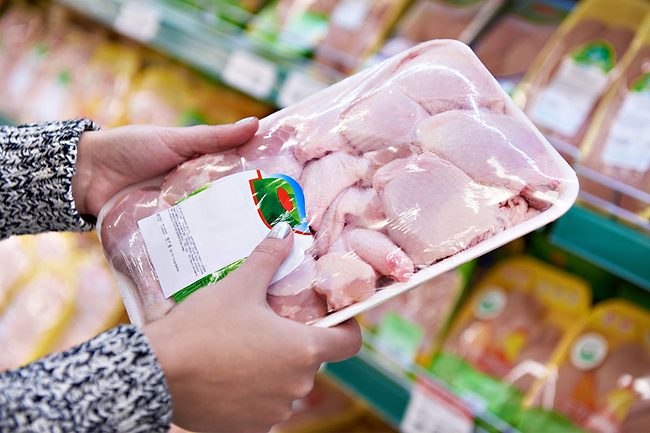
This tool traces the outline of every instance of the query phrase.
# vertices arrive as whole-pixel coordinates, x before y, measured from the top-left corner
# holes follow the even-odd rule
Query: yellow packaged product
[[[89,61],[82,78],[83,115],[91,118],[101,126],[114,126],[124,123],[123,116],[125,109],[126,98],[132,81],[140,66],[141,60],[139,52],[137,48],[122,41],[119,43],[104,41],[97,47]]]
[[[501,262],[480,281],[455,320],[439,354],[435,357],[431,369],[448,382],[460,393],[471,393],[482,397],[488,407],[508,420],[515,419],[524,393],[528,390],[536,379],[545,376],[546,364],[567,330],[588,314],[591,300],[589,287],[584,281],[561,270],[526,256],[516,256]]]
[[[5,306],[9,302],[15,294],[14,292],[17,288],[14,284],[29,270],[30,257],[21,237],[13,236],[0,242],[0,316]]]
[[[62,266],[37,268],[26,277],[15,283],[21,287],[19,292],[7,306],[0,318],[0,371],[18,367],[34,360],[44,355],[53,341],[60,333],[69,320],[73,313],[76,291],[68,270]]]
[[[598,101],[618,74],[620,62],[650,9],[650,4],[642,0],[586,0],[581,2],[564,22],[542,50],[512,97],[536,124],[569,159],[573,159],[591,121]]]
[[[34,263],[38,262],[40,264],[46,263],[48,264],[57,263],[59,264],[67,259],[77,247],[76,240],[82,234],[63,232],[50,232],[41,234],[22,236],[21,238],[29,252]]]
[[[587,431],[597,433],[633,433],[646,431],[650,423],[650,413],[648,409],[650,400],[650,313],[625,301],[616,299],[602,302],[594,308],[587,320],[577,324],[564,340],[552,360],[546,379],[537,383],[526,398],[526,404],[533,407],[522,419],[520,423],[523,431]]]
[[[76,287],[77,293],[72,317],[60,336],[50,349],[54,352],[63,351],[88,340],[118,323],[123,311],[123,307],[119,291],[111,274],[107,268],[100,251],[96,250],[77,253],[70,265],[73,270],[73,281]]]
[[[644,22],[627,54],[621,62],[621,73],[619,78],[614,82],[598,107],[591,126],[581,146],[581,188],[596,196],[622,206],[633,212],[639,212],[650,207],[650,150],[650,122],[648,116],[650,109],[650,14]]]

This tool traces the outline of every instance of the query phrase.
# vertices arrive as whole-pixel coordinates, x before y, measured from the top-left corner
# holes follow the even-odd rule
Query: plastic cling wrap
[[[297,241],[313,233],[313,244],[298,268],[269,287],[269,305],[283,316],[324,326],[338,323],[551,221],[566,211],[578,195],[575,174],[512,102],[467,46],[457,41],[434,41],[425,43],[347,79],[303,101],[263,119],[256,137],[239,149],[223,154],[201,156],[178,167],[163,179],[155,179],[118,194],[101,210],[98,225],[105,253],[117,275],[131,319],[141,324],[166,314],[176,303],[161,291],[159,273],[174,274],[169,268],[154,268],[138,225],[147,217],[174,206],[165,215],[179,214],[181,207],[194,206],[225,184],[260,170],[249,182],[282,173],[293,188],[267,188],[263,194],[253,186],[233,198],[246,205],[264,202],[268,209],[259,208],[260,219],[268,227],[280,219],[294,223]],[[207,269],[199,285],[219,278],[237,266],[234,261],[227,266]],[[304,193],[305,217],[296,211],[300,189]],[[225,211],[221,213],[216,202],[210,208],[216,218],[232,217]],[[224,251],[241,245],[223,240]],[[192,240],[199,244],[203,238],[212,239],[207,232]],[[199,246],[189,248],[204,257]]]
[[[634,0],[620,0],[613,2],[606,0],[588,0],[580,3],[543,49],[513,97],[535,123],[549,136],[559,149],[564,150],[568,157],[574,158],[594,113],[596,105],[619,71],[618,67],[645,16],[650,8],[646,2]]]

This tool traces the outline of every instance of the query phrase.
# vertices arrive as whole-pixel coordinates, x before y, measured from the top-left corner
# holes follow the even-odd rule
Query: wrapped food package
[[[29,268],[29,252],[20,238],[16,236],[0,241],[0,263],[2,263],[3,268],[0,274],[0,313],[15,294],[16,290],[15,283],[25,275]]]
[[[419,43],[435,39],[456,39],[468,44],[472,42],[479,32],[502,6],[505,0],[417,0],[411,5],[400,20],[394,33],[373,58],[372,62],[382,60],[397,54]]]
[[[538,54],[566,16],[574,6],[574,2],[567,0],[520,0],[511,4],[509,8],[483,36],[473,46],[477,55],[487,68],[508,91],[512,91],[532,64]]]
[[[647,430],[649,394],[650,380],[650,313],[622,300],[609,300],[598,304],[585,322],[577,324],[576,331],[568,335],[552,362],[552,368],[545,381],[539,383],[527,398],[527,403],[533,407],[522,419],[521,425],[522,431],[586,431],[596,433],[639,433]]]
[[[318,44],[322,41],[325,36],[331,15],[340,0],[276,0],[263,8],[257,15],[253,17],[247,27],[247,35],[255,42],[262,45],[279,54],[290,56],[305,56],[310,55]]]
[[[349,74],[356,70],[370,53],[379,43],[395,20],[405,4],[405,0],[340,0],[332,13],[326,35],[316,50],[315,57],[317,61],[345,74]]]
[[[457,269],[443,274],[398,297],[392,299],[360,316],[360,321],[363,326],[374,331],[369,341],[372,346],[402,366],[410,367],[413,362],[424,364],[431,359],[436,342],[453,311],[462,291],[464,280],[461,274]]]
[[[542,50],[522,82],[512,96],[533,121],[569,159],[573,160],[594,114],[597,103],[619,72],[619,65],[650,7],[645,1],[623,0],[613,2],[606,0],[587,0],[580,3]]]
[[[536,379],[545,377],[546,365],[562,338],[574,324],[587,316],[591,303],[589,287],[584,281],[565,272],[528,257],[520,256],[502,261],[482,279],[454,322],[438,356],[434,360],[432,369],[462,392],[472,392],[484,398],[491,410],[509,420],[513,419],[523,397]]]
[[[22,284],[22,288],[4,310],[0,318],[0,371],[18,367],[43,355],[47,352],[47,348],[60,332],[70,318],[74,306],[75,288],[68,275],[60,270],[41,268],[30,275],[29,279]]]
[[[636,36],[634,42],[622,62],[621,76],[614,82],[600,104],[591,126],[581,146],[580,169],[582,190],[636,213],[641,213],[650,207],[650,125],[648,115],[650,108],[650,14]],[[645,216],[647,225],[650,218]]]
[[[433,41],[421,45],[347,79],[311,97],[262,119],[257,134],[241,148],[220,154],[200,156],[179,166],[165,177],[134,186],[113,197],[100,212],[98,228],[104,251],[117,277],[132,321],[142,324],[162,316],[192,290],[219,279],[238,266],[277,221],[288,221],[295,230],[294,250],[300,247],[300,261],[285,264],[283,277],[269,288],[268,304],[283,316],[324,326],[334,325],[556,219],[570,207],[577,194],[576,175],[523,115],[464,43],[454,41]],[[243,232],[252,246],[235,261],[219,261],[223,255],[245,244],[237,240],[226,249],[201,241],[217,235],[195,237],[177,220],[186,207],[204,209],[193,213],[200,220],[205,213],[223,220],[236,217],[209,203],[216,190],[232,194],[228,205],[252,206],[251,221],[257,232]],[[166,248],[148,249],[159,242],[164,231],[177,246],[181,237],[191,245],[191,259],[184,251],[168,253]],[[218,257],[203,271],[196,261],[196,253],[204,264],[204,247]],[[228,223],[230,237],[243,225],[241,218]],[[141,231],[147,225],[149,246]],[[189,271],[175,272],[178,266],[188,267]]]

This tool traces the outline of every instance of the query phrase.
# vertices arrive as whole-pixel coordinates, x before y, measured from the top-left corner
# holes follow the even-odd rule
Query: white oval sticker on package
[[[314,242],[307,223],[303,194],[300,185],[292,178],[282,175],[267,176],[258,170],[249,170],[222,178],[199,189],[170,208],[140,220],[138,225],[148,252],[166,298],[170,297],[179,302],[196,290],[218,281],[237,268],[270,231],[273,225],[281,221],[288,221],[296,235],[292,252],[273,278],[274,282],[286,276],[303,262],[305,252]]]

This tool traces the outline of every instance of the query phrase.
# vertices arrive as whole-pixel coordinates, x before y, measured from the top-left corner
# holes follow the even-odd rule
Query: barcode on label
[[[257,98],[264,98],[268,97],[276,83],[277,77],[277,70],[273,63],[251,53],[243,51],[235,51],[229,57],[222,75],[225,82]]]
[[[327,84],[311,77],[302,72],[293,71],[288,75],[278,95],[278,102],[281,107],[286,107],[302,100],[309,96],[310,96],[327,87]]]
[[[472,433],[474,426],[473,415],[468,407],[460,399],[429,379],[420,377],[414,385],[409,403],[399,430],[404,433]]]
[[[131,0],[123,3],[114,21],[113,26],[116,31],[126,36],[141,42],[148,42],[155,38],[158,32],[160,25],[160,11],[154,6],[142,1],[135,0]]]

